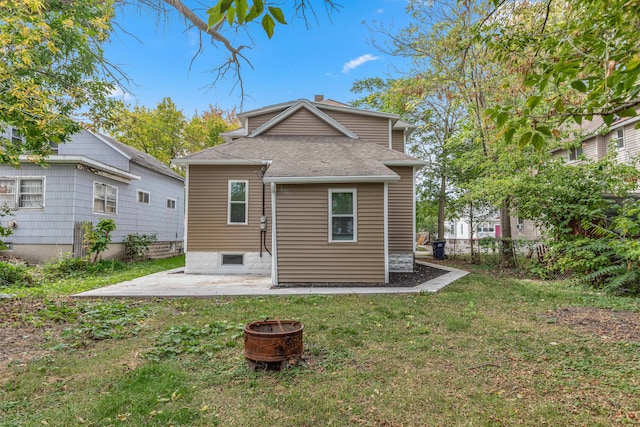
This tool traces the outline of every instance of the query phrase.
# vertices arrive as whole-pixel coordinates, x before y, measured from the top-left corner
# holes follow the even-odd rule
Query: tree
[[[206,111],[201,114],[196,114],[189,121],[170,98],[163,98],[153,110],[144,107],[136,106],[131,110],[125,108],[121,110],[107,131],[120,141],[151,155],[169,166],[172,159],[216,145],[222,142],[221,133],[236,128],[238,123],[233,112],[227,112],[212,106]]]
[[[375,109],[399,114],[406,120],[418,126],[411,136],[407,149],[409,153],[428,162],[427,166],[420,170],[417,180],[419,184],[418,192],[420,201],[435,201],[437,205],[437,239],[444,239],[445,208],[448,201],[450,162],[451,154],[448,148],[448,142],[458,130],[458,122],[463,116],[458,97],[450,95],[452,90],[450,83],[429,71],[422,74],[403,79],[384,81],[378,78],[362,80],[355,83],[352,89],[355,93],[370,92],[367,96],[353,103],[357,106],[368,106]]]
[[[19,164],[19,156],[28,151],[35,161],[43,161],[44,156],[50,153],[50,143],[62,143],[80,129],[80,124],[73,117],[83,108],[100,108],[113,88],[105,79],[113,80],[115,70],[109,67],[104,59],[101,44],[108,38],[113,14],[113,2],[109,0],[66,1],[60,0],[40,1],[36,0],[0,0],[0,94],[0,163]],[[22,138],[5,138],[1,136],[10,125]]]
[[[516,98],[502,100],[499,104],[490,108],[488,112],[498,125],[508,141],[518,141],[521,145],[532,144],[540,149],[553,137],[561,137],[564,122],[571,120],[580,125],[583,119],[589,120],[595,115],[602,116],[608,126],[616,117],[635,116],[640,102],[640,45],[638,38],[640,0],[561,0],[546,0],[542,2],[531,2],[535,12],[528,16],[532,23],[526,29],[516,26],[496,26],[495,22],[512,13],[516,5],[504,0],[492,0],[494,8],[477,23],[474,30],[478,38],[491,47],[497,60],[507,63],[518,57],[521,65],[522,84],[531,90],[524,91]]]
[[[231,72],[237,80],[242,94],[244,94],[241,73],[242,63],[252,66],[244,51],[251,46],[234,43],[228,34],[236,34],[241,30],[245,30],[250,33],[249,26],[259,20],[262,28],[270,39],[274,35],[276,24],[287,25],[285,13],[281,7],[282,2],[259,0],[217,0],[206,11],[205,16],[200,16],[195,8],[188,7],[180,0],[143,0],[144,3],[160,10],[161,16],[169,12],[163,6],[169,6],[184,17],[189,27],[199,30],[201,35],[211,40],[213,44],[220,45],[225,49],[228,54],[227,60],[221,64],[215,67],[213,84]],[[294,0],[287,4],[286,10],[293,10],[296,16],[301,17],[308,25],[310,16],[316,17],[314,3],[323,3],[328,14],[340,7],[334,0]],[[201,37],[200,48],[195,56],[201,53],[203,46]]]

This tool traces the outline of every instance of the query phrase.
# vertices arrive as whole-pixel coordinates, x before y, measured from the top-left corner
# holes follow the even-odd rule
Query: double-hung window
[[[0,178],[0,206],[5,206],[11,209],[40,209],[44,207],[44,178],[40,177],[30,177],[28,178]]]
[[[575,148],[569,149],[569,161],[574,161],[579,160],[580,156],[582,156],[583,152],[583,151],[582,147],[579,147]]]
[[[176,201],[175,199],[167,198],[167,209],[170,209],[175,210],[176,208]]]
[[[228,189],[228,224],[237,224],[246,225],[248,222],[248,181],[244,180],[229,180]]]
[[[353,242],[357,241],[357,193],[355,189],[329,189],[329,242]]]
[[[150,205],[150,193],[142,190],[138,190],[137,195],[137,199],[138,203]]]
[[[98,182],[94,182],[94,201],[93,212],[98,213],[115,214],[117,207],[117,187]]]
[[[619,128],[616,133],[617,147],[618,148],[624,148],[624,130],[623,128]]]

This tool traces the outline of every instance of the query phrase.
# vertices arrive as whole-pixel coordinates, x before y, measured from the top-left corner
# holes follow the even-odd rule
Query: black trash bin
[[[433,255],[436,260],[442,260],[446,259],[445,251],[445,247],[446,241],[434,241],[436,242],[432,242]]]

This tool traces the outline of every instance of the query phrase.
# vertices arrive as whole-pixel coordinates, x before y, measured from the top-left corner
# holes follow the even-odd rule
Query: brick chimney
[[[317,102],[323,102],[324,100],[324,95],[320,94],[316,94],[314,97],[314,101]]]

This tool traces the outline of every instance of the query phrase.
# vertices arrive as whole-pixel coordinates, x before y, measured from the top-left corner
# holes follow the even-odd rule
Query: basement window
[[[240,265],[244,265],[244,261],[243,256],[242,254],[223,254],[222,257],[222,265],[233,265],[235,266]]]

